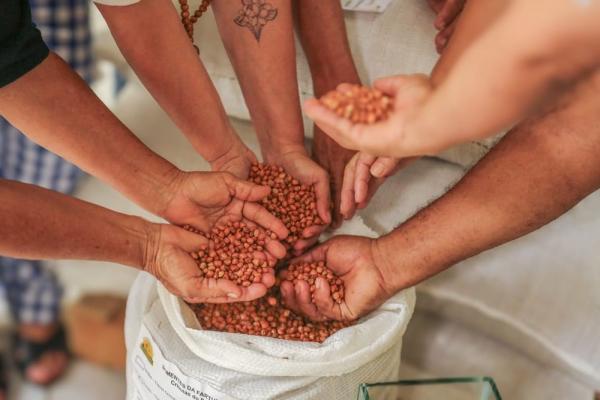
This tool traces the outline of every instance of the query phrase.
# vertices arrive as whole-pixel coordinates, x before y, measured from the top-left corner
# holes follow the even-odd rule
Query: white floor
[[[90,400],[125,399],[125,379],[123,374],[118,372],[95,366],[89,363],[81,361],[74,361],[67,373],[60,381],[49,387],[45,388],[30,384],[24,384],[17,374],[13,374],[10,380],[10,391],[9,400],[78,400],[83,399]]]

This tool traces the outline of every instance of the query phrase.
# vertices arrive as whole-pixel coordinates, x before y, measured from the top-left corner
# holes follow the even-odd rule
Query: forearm
[[[217,93],[206,71],[188,38],[171,1],[167,0],[144,0],[129,7],[97,5],[106,21],[122,53],[148,90],[186,136],[197,152],[210,162],[216,159],[231,147],[235,137]]]
[[[540,119],[531,120],[518,126],[448,193],[388,235],[378,241],[379,253],[383,255],[380,261],[395,279],[397,289],[410,286],[438,273],[456,263],[493,247],[525,235],[558,217],[600,186],[600,173],[597,167],[600,148],[600,131],[598,127],[600,104],[596,94],[600,85],[596,76],[595,83],[587,81],[575,101],[566,104]]]
[[[222,38],[237,75],[263,151],[266,158],[275,153],[285,153],[291,151],[303,151],[304,147],[303,143],[304,137],[297,82],[295,48],[294,44],[291,2],[283,0],[268,0],[267,3],[277,10],[275,17],[266,21],[261,29],[238,25],[234,20],[243,8],[242,1],[215,1],[212,6]]]
[[[0,113],[35,142],[67,159],[93,175],[105,181],[151,212],[159,213],[169,194],[165,190],[179,172],[174,166],[151,151],[124,126],[102,103],[79,77],[58,57],[51,54],[44,62],[24,76],[0,90]]]
[[[117,213],[92,204],[35,186],[0,179],[0,220],[0,254],[12,257],[30,259],[82,259],[108,261],[127,265],[139,268],[143,268],[146,251],[146,243],[153,231],[151,224],[139,218]]]
[[[586,15],[571,2],[555,2],[538,18],[530,18],[535,13],[537,5],[530,2],[516,1],[484,32],[461,53],[443,81],[439,83],[421,110],[413,119],[406,131],[426,132],[433,152],[456,143],[485,137],[510,127],[535,110],[546,101],[588,72],[597,64],[598,46],[592,42],[589,33],[597,30]],[[600,8],[597,4],[588,9],[590,14],[596,14]],[[423,135],[419,135],[414,139],[422,141]],[[482,31],[475,26],[471,30]]]
[[[359,83],[360,79],[353,60],[347,36],[343,11],[339,2],[333,1],[311,0],[293,2],[299,36],[308,62],[312,77],[315,96],[319,97],[327,91],[335,89],[337,85],[344,82],[351,83]]]

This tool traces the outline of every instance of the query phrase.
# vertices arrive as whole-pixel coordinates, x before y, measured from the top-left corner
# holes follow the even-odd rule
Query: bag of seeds
[[[415,297],[413,289],[403,291],[388,301],[379,309],[348,327],[338,330],[321,343],[308,341],[286,340],[269,337],[205,330],[191,307],[171,294],[151,277],[142,273],[131,290],[127,312],[126,335],[128,350],[127,375],[129,400],[150,399],[207,399],[214,400],[249,399],[356,399],[359,383],[393,380],[398,376],[402,338],[413,311]],[[371,236],[375,235],[358,218],[344,225],[344,233]]]

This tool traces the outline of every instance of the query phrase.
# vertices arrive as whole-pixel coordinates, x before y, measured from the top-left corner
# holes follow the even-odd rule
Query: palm
[[[366,238],[347,236],[339,236],[332,239],[326,257],[326,264],[344,281],[345,289],[345,301],[340,305],[336,305],[334,310],[339,317],[336,319],[353,320],[381,305],[387,296],[381,295],[386,293],[381,273],[376,267],[371,256],[371,240]]]
[[[299,180],[303,184],[309,186],[314,186],[317,199],[317,209],[319,216],[326,224],[304,228],[303,238],[294,245],[295,251],[300,252],[314,244],[320,235],[326,228],[330,221],[330,207],[329,184],[329,178],[327,172],[314,161],[304,152],[299,151],[285,154],[269,160],[270,161],[284,168],[288,174]]]
[[[244,202],[233,197],[228,186],[221,176],[203,173],[196,173],[190,177],[180,192],[176,193],[170,203],[166,217],[171,222],[181,225],[188,224],[193,226],[207,233],[214,224],[223,220],[241,220]]]
[[[275,280],[273,270],[268,270],[263,276],[262,282],[254,283],[247,287],[239,287],[234,282],[224,279],[208,278],[202,276],[194,259],[190,256],[191,252],[198,251],[207,241],[199,236],[170,225],[162,225],[160,232],[158,242],[151,256],[146,270],[154,275],[172,293],[188,302],[197,303],[206,302],[217,303],[237,301],[251,301],[266,294],[268,287],[272,286]]]

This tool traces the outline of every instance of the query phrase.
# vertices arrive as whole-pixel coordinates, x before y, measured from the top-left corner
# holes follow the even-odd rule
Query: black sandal
[[[14,363],[19,372],[24,376],[28,367],[35,363],[46,353],[52,351],[56,351],[64,353],[70,358],[70,354],[67,345],[66,334],[64,329],[61,325],[59,328],[50,339],[44,342],[34,342],[26,339],[15,333],[13,337],[13,345],[12,350]]]

